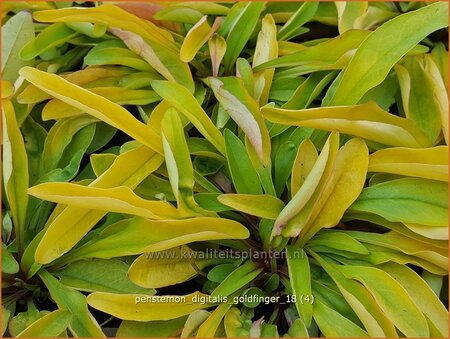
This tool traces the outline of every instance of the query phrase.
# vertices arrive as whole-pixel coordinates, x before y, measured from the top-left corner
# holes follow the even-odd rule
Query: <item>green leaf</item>
[[[25,11],[21,11],[8,20],[2,27],[2,54],[1,58],[2,62],[2,80],[6,80],[14,83],[18,76],[18,70],[25,66],[30,66],[34,63],[30,60],[28,61],[22,60],[19,56],[20,50],[30,41],[34,40],[34,27],[31,13]]]
[[[299,8],[280,29],[277,36],[278,40],[288,40],[295,37],[297,31],[306,23],[312,19],[316,12],[319,4],[319,2],[304,2]]]
[[[19,270],[19,265],[16,260],[13,256],[8,250],[7,246],[3,243],[2,244],[2,272],[5,273],[10,274],[14,274],[18,272]]]
[[[82,260],[74,262],[64,267],[63,269],[54,273],[60,278],[60,282],[66,286],[83,291],[91,292],[96,291],[100,292],[125,293],[155,294],[153,289],[145,289],[135,285],[130,280],[127,275],[129,266],[121,260],[115,259],[106,260],[100,259],[95,259],[91,260]]]
[[[90,313],[86,301],[86,297],[81,293],[65,286],[61,284],[58,280],[45,270],[41,270],[38,274],[48,289],[51,297],[60,309],[67,309],[72,315],[70,322],[69,329],[74,336],[81,337],[98,337],[102,338],[105,337],[94,317]]]
[[[38,319],[25,329],[16,336],[20,338],[32,338],[53,337],[57,337],[66,330],[71,320],[72,316],[70,312],[64,309],[60,309],[52,312]]]
[[[135,338],[139,337],[146,338],[173,338],[179,336],[187,317],[183,316],[175,319],[162,321],[151,321],[147,322],[133,321],[127,321],[129,320],[122,321],[116,334],[116,338]]]
[[[328,105],[332,106],[356,104],[367,91],[379,84],[384,80],[393,66],[409,51],[428,35],[437,30],[448,26],[448,4],[444,2],[430,4],[420,9],[400,15],[385,23],[375,30],[360,46],[341,76],[338,80],[337,87]]]
[[[210,312],[203,310],[197,310],[190,313],[185,323],[181,334],[181,338],[191,338],[195,336],[198,330],[198,327],[209,317],[210,313]]]
[[[236,210],[262,218],[270,219],[275,220],[284,207],[284,203],[280,200],[270,195],[262,195],[240,194],[223,194],[217,197],[219,202]]]
[[[207,319],[199,326],[198,331],[196,337],[199,338],[214,338],[217,331],[224,317],[233,304],[230,303],[222,303],[213,311],[211,313]]]
[[[244,145],[234,133],[227,129],[224,132],[226,152],[228,164],[234,186],[237,192],[241,194],[263,194],[258,175],[254,168]]]
[[[227,47],[226,42],[224,38],[217,34],[215,34],[209,39],[208,44],[209,50],[212,66],[212,75],[216,77],[219,73],[219,68],[226,51]]]

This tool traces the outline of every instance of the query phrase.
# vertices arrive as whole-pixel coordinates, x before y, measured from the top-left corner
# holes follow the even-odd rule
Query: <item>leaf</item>
[[[32,195],[40,199],[80,208],[128,214],[140,216],[152,219],[177,219],[182,216],[173,205],[164,201],[151,201],[143,199],[136,195],[129,187],[99,188],[67,183],[54,182],[56,183],[46,183],[35,186],[27,190],[28,194]]]
[[[180,337],[183,338],[190,338],[195,336],[199,326],[209,317],[210,313],[210,312],[203,310],[197,310],[190,313],[185,323]]]
[[[284,203],[277,198],[270,195],[262,195],[240,194],[223,194],[218,196],[217,200],[221,203],[234,209],[248,214],[254,215],[261,218],[271,219],[273,220],[277,218],[277,217],[284,207]]]
[[[57,47],[67,42],[74,37],[79,34],[62,23],[56,23],[51,25],[50,25],[41,31],[36,37],[25,45],[20,51],[20,58],[27,61],[31,60],[55,47]]]
[[[349,212],[367,212],[377,214],[390,221],[397,222],[411,223],[435,226],[447,226],[448,222],[448,190],[447,183],[425,179],[417,178],[404,178],[386,182],[373,186],[365,188],[354,204],[350,207]]]
[[[69,329],[74,336],[81,337],[105,337],[98,324],[88,309],[85,296],[79,292],[71,289],[63,285],[54,277],[48,272],[42,269],[38,274],[48,289],[51,297],[58,306],[58,308],[68,310],[72,315],[69,326]]]
[[[256,152],[263,165],[267,166],[270,160],[270,151],[271,147],[269,134],[262,115],[259,108],[258,104],[245,89],[243,81],[235,77],[228,77],[216,78],[210,77],[206,80],[213,91],[216,98],[230,116],[243,131]]]
[[[63,309],[59,309],[41,317],[16,336],[20,338],[31,338],[54,337],[58,337],[69,325],[72,316],[70,312]]]
[[[43,238],[37,248],[35,258],[36,262],[44,264],[50,262],[59,257],[68,251],[93,228],[95,224],[105,216],[107,212],[76,207],[67,206],[58,216],[57,218],[48,223],[46,231]],[[117,186],[126,186],[133,189],[149,175],[161,165],[163,158],[145,146],[142,146],[118,156],[111,167],[91,184],[90,187],[101,188],[109,188]],[[122,171],[125,166],[129,170],[126,172]]]
[[[196,337],[199,338],[214,338],[217,331],[225,315],[231,307],[233,305],[230,303],[221,303],[209,316],[199,327]]]
[[[151,22],[140,18],[112,4],[104,4],[99,6],[87,8],[74,7],[51,10],[38,11],[33,14],[34,19],[41,22],[87,22],[96,23],[131,31],[151,41],[157,42],[167,47],[174,49],[173,38],[169,32],[157,26]]]
[[[311,325],[313,313],[313,307],[312,303],[304,300],[305,297],[312,298],[311,281],[311,275],[310,271],[309,260],[306,254],[302,249],[291,246],[286,246],[287,256],[287,260],[290,282],[293,293],[296,297],[295,305],[300,317],[307,328]]]
[[[247,261],[241,266],[237,268],[226,277],[211,293],[211,297],[215,297],[219,296],[224,297],[228,296],[232,294],[252,281],[262,272],[262,268],[258,268],[257,264],[251,261]]]
[[[356,104],[367,91],[379,84],[384,80],[393,66],[409,51],[428,35],[437,30],[448,26],[447,14],[449,5],[443,2],[429,5],[417,10],[400,15],[390,20],[379,27],[362,43],[339,79],[337,79],[337,87],[328,105],[332,106],[343,105],[351,105]]]
[[[359,337],[357,338],[369,337],[368,333],[352,322],[331,308],[330,308],[320,301],[316,299],[313,310],[314,310],[314,319],[321,332],[327,337]]]
[[[60,282],[66,286],[83,291],[92,292],[96,291],[100,292],[121,293],[136,293],[153,295],[155,291],[151,289],[145,289],[133,284],[127,276],[129,266],[121,260],[115,259],[106,260],[100,259],[95,259],[91,260],[82,260],[71,263],[67,265],[60,271],[54,273],[60,278]]]
[[[350,106],[328,107],[315,108],[300,110],[290,110],[265,106],[261,110],[263,114],[269,121],[286,125],[290,125],[314,128],[329,131],[338,130],[342,133],[348,134],[378,142],[384,144],[394,146],[419,148],[422,147],[430,147],[431,143],[419,128],[410,120],[393,115],[380,109],[373,101],[365,104]]]
[[[97,257],[106,259],[119,256],[161,251],[181,245],[199,241],[227,239],[246,239],[249,235],[249,230],[237,222],[229,219],[219,218],[200,217],[182,220],[153,220],[136,217],[135,218],[123,220],[111,225],[101,232],[100,236],[71,252],[70,256],[76,259]]]
[[[236,135],[227,129],[224,132],[226,152],[227,159],[229,168],[233,182],[233,184],[237,192],[241,194],[263,194],[262,190],[257,172],[254,169],[245,147]]]
[[[225,148],[223,138],[219,130],[214,125],[206,113],[191,93],[187,89],[180,85],[172,82],[155,80],[151,82],[152,87],[158,95],[169,102],[179,112],[183,114],[212,145],[214,145],[221,154],[225,154]]]
[[[339,25],[338,23],[339,33],[341,34],[351,29],[357,28],[361,28],[360,23],[366,14],[368,10],[368,2],[359,2],[351,3],[335,2],[338,13]]]
[[[262,27],[257,40],[253,61],[253,67],[278,57],[277,29],[272,15],[266,14],[262,20]],[[256,101],[261,105],[265,105],[268,101],[270,91],[274,74],[274,69],[269,69],[256,73],[254,76],[254,96]]]
[[[410,148],[388,148],[380,150],[370,155],[369,161],[368,172],[374,172],[389,173],[435,180],[444,181],[448,181],[448,146],[437,146],[435,147],[422,149]]]
[[[448,325],[447,327],[448,312],[440,300],[429,287],[425,281],[415,272],[406,266],[391,262],[380,265],[379,267],[386,272],[400,284],[407,292],[411,297],[414,302],[420,309],[426,317],[428,322],[432,324],[438,331],[440,336],[444,337],[448,335]],[[430,332],[432,327],[430,325]]]
[[[16,260],[13,256],[8,250],[7,246],[3,243],[2,244],[2,262],[1,269],[2,267],[2,272],[8,274],[14,274],[18,272],[19,272],[19,265]]]
[[[389,275],[380,269],[362,266],[353,266],[348,265],[338,267],[347,277],[354,279],[364,284],[374,297],[387,316],[391,319],[397,328],[404,334],[409,337],[427,337],[429,334],[428,326],[425,318],[421,311],[401,285]]]
[[[120,319],[127,320],[144,321],[169,320],[181,317],[189,314],[196,310],[210,307],[211,305],[206,302],[201,301],[207,299],[207,295],[197,292],[186,295],[182,295],[172,296],[168,295],[160,296],[151,296],[135,294],[116,294],[100,292],[94,292],[87,297],[89,305],[94,308],[112,315]]]
[[[72,105],[101,120],[123,131],[157,152],[162,153],[162,146],[159,136],[149,127],[140,122],[136,119],[124,108],[102,97],[71,83],[56,75],[44,72],[28,67],[23,67],[20,72],[21,75],[36,86],[53,96]]]
[[[318,158],[318,154],[316,149],[313,143],[309,139],[305,139],[300,145],[298,149],[296,157],[293,165],[291,179],[291,196],[293,197],[298,191],[305,182],[307,178],[314,166]]]
[[[31,14],[26,11],[21,11],[8,20],[2,27],[2,54],[1,58],[2,62],[2,81],[9,81],[13,84],[18,77],[18,71],[23,67],[32,65],[32,60],[23,60],[19,57],[19,53],[23,46],[34,39],[34,27]]]
[[[133,321],[127,321],[129,320],[122,321],[120,325],[116,334],[116,337],[121,338],[135,338],[139,337],[148,338],[171,338],[179,336],[187,317],[183,316],[175,319],[162,321],[151,321],[147,322]]]
[[[129,268],[128,275],[131,281],[140,286],[147,288],[157,288],[175,285],[189,280],[196,276],[198,273],[194,266],[201,270],[206,267],[214,263],[215,259],[196,259],[196,253],[186,246],[181,247],[176,247],[163,251],[150,253],[146,253],[138,257]]]
[[[304,2],[298,9],[280,29],[277,36],[278,40],[288,40],[295,37],[296,33],[302,26],[313,18],[317,10],[319,3],[317,2]]]
[[[2,317],[1,321],[2,327],[2,336],[3,336],[7,329],[11,313],[9,310],[2,305],[2,313],[1,311]]]
[[[238,57],[252,34],[256,26],[261,12],[265,6],[265,4],[261,2],[256,2],[252,3],[250,2],[240,7],[236,7],[238,10],[235,16],[231,16],[232,9],[222,27],[226,26],[230,27],[226,39],[227,49],[223,58],[225,72],[229,73]]]
[[[348,251],[353,253],[357,253],[363,255],[367,255],[370,253],[365,246],[355,239],[344,232],[338,231],[330,231],[328,232],[321,232],[317,234],[309,241],[308,240],[308,245],[313,246],[326,246],[332,251],[336,250],[341,251]]]
[[[217,77],[219,73],[219,68],[226,51],[227,47],[225,39],[221,36],[217,34],[215,34],[209,39],[208,44],[209,50],[212,66],[212,76]]]
[[[220,24],[220,20],[216,18],[214,22],[212,27],[210,27],[207,21],[207,16],[203,16],[189,31],[186,35],[181,47],[180,52],[180,57],[181,61],[186,62],[190,62],[195,56],[200,49],[211,37],[218,28]]]
[[[28,161],[24,141],[16,119],[14,108],[12,102],[8,99],[2,99],[2,120],[3,130],[2,145],[3,165],[2,169],[5,192],[9,205],[14,226],[18,251],[20,256],[24,249],[25,225],[26,212],[28,203],[28,197],[26,193],[29,184]]]
[[[112,28],[112,33],[122,39],[129,49],[139,55],[146,61],[159,73],[166,79],[180,84],[187,88],[192,94],[195,88],[191,73],[188,65],[180,60],[179,54],[161,44],[149,40],[145,41],[142,36],[132,32],[116,28]]]

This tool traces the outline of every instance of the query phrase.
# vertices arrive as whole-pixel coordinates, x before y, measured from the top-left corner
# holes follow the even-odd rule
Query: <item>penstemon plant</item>
[[[2,334],[11,337],[342,337],[448,337],[448,41],[448,2],[202,2],[2,1],[2,221]]]

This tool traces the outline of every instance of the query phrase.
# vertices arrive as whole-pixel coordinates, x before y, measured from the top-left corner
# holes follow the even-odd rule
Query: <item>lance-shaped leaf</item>
[[[94,292],[87,297],[88,304],[94,308],[112,315],[120,319],[127,320],[143,321],[168,320],[178,318],[189,314],[196,310],[208,308],[212,305],[207,302],[203,302],[208,296],[200,292],[196,292],[186,295],[178,295],[152,296],[136,294],[118,294],[98,292]]]
[[[165,338],[178,337],[186,321],[187,316],[183,316],[178,318],[170,320],[156,321],[145,322],[137,321],[128,321],[126,320],[122,321],[116,333],[116,338]]]
[[[78,35],[78,33],[68,27],[63,23],[56,23],[47,27],[38,34],[33,40],[29,42],[21,49],[20,53],[20,57],[24,60],[31,60],[43,53],[53,48],[63,44]]]
[[[209,316],[199,327],[196,338],[214,338],[217,331],[224,317],[233,304],[231,303],[221,303]]]
[[[319,2],[304,2],[299,8],[280,29],[277,36],[279,40],[288,40],[296,36],[301,29],[303,25],[312,19],[316,12],[319,6]]]
[[[411,298],[405,289],[393,278],[388,274],[378,268],[362,266],[355,266],[345,265],[338,268],[349,278],[355,279],[365,285],[380,306],[386,314],[393,322],[398,329],[407,336],[412,337],[425,337],[429,336],[429,330],[426,319],[421,311]]]
[[[294,196],[305,182],[318,158],[317,150],[314,145],[309,139],[305,139],[300,145],[298,149],[296,157],[293,165],[291,179],[291,196]]]
[[[256,26],[261,12],[265,6],[265,4],[261,2],[249,2],[244,5],[236,4],[235,6],[237,10],[235,14],[230,13],[227,17],[227,19],[222,26],[221,31],[227,27],[229,28],[228,34],[226,39],[227,47],[223,60],[224,62],[225,71],[229,74],[237,58],[238,58],[244,47],[246,45]]]
[[[370,102],[365,104],[350,106],[327,107],[315,108],[300,110],[288,110],[279,108],[275,108],[266,106],[261,109],[264,116],[269,120],[276,123],[314,128],[328,131],[339,130],[340,132],[356,136],[388,145],[404,147],[411,147],[415,148],[431,146],[431,142],[415,124],[415,123],[407,119],[396,116],[381,109],[375,102]]]
[[[214,22],[212,27],[208,24],[207,20],[207,16],[204,16],[190,29],[183,41],[180,51],[180,57],[181,61],[186,62],[190,62],[195,56],[200,49],[211,37],[218,28],[220,24],[220,17],[217,17]]]
[[[211,293],[212,297],[222,296],[223,297],[229,296],[254,280],[261,272],[263,268],[258,268],[258,265],[256,263],[249,260],[229,274]]]
[[[29,183],[28,163],[28,159],[23,138],[17,122],[14,107],[12,103],[9,99],[2,99],[2,124],[3,128],[2,139],[2,148],[3,164],[2,169],[5,192],[11,212],[15,230],[17,246],[20,254],[24,250],[25,222],[28,201],[28,197],[26,193]]]
[[[105,216],[107,212],[96,210],[86,209],[73,206],[66,206],[54,220],[49,220],[46,231],[36,250],[35,258],[36,262],[44,264],[52,261],[71,249],[98,221]],[[109,188],[117,186],[126,186],[133,189],[149,175],[159,167],[163,161],[163,158],[144,145],[128,152],[124,153],[117,157],[112,166],[93,182],[90,185],[90,187],[103,188]],[[129,171],[123,171],[125,167]]]
[[[146,61],[159,73],[165,78],[170,81],[177,82],[184,86],[193,94],[195,88],[191,72],[188,65],[180,60],[178,53],[175,52],[156,42],[146,41],[139,35],[132,32],[115,28],[111,31],[121,39],[122,39],[129,49],[139,55]]]
[[[38,87],[56,98],[68,103],[101,120],[117,128],[122,130],[143,144],[155,150],[159,153],[162,153],[162,147],[160,137],[148,126],[140,122],[135,118],[124,108],[100,96],[73,84],[62,78],[56,75],[40,71],[30,67],[23,67],[20,72],[23,77]]]
[[[207,259],[196,259],[196,253],[187,246],[182,246],[158,252],[145,253],[138,257],[129,268],[128,275],[131,281],[140,286],[147,288],[158,288],[170,286],[184,282],[196,276],[198,272],[193,265],[201,270],[217,261],[213,258]]]
[[[217,200],[221,203],[234,209],[245,213],[257,216],[261,218],[272,219],[272,220],[276,219],[284,207],[284,203],[279,199],[271,195],[262,195],[240,194],[223,194],[218,196]]]
[[[20,51],[28,42],[33,40],[35,36],[33,22],[31,14],[27,11],[21,11],[8,20],[2,27],[1,37],[2,43],[1,62],[2,80],[6,80],[14,83],[18,77],[18,72],[21,67],[32,65],[32,61],[28,61],[22,60],[19,56]]]
[[[16,337],[21,338],[50,337],[57,337],[66,330],[69,325],[72,316],[70,312],[66,310],[60,309],[45,315],[34,322],[29,326],[17,335]]]
[[[305,297],[312,298],[311,281],[311,275],[309,263],[309,260],[306,254],[301,248],[297,248],[293,246],[286,247],[287,255],[287,261],[291,286],[294,294],[296,297],[296,301],[295,305],[300,317],[306,326],[309,327],[312,321],[313,307],[311,302],[304,301]]]
[[[1,268],[3,273],[12,274],[19,272],[19,265],[15,258],[14,257],[11,252],[9,252],[7,247],[3,242],[2,245],[1,252],[2,256],[1,261],[2,262],[2,266]]]
[[[205,310],[196,310],[189,315],[185,323],[180,337],[183,338],[193,338],[198,330],[198,328],[209,316],[210,314],[211,313]]]
[[[262,27],[257,40],[253,60],[253,67],[278,57],[277,29],[272,15],[268,14],[262,19]],[[269,94],[275,69],[268,69],[263,71],[259,72],[254,75],[254,96],[257,102],[261,105],[265,105],[268,101]]]
[[[433,226],[446,226],[448,223],[448,187],[446,182],[417,178],[403,178],[389,181],[365,188],[361,194],[349,210],[351,212],[365,212],[377,214],[390,221],[395,222],[414,223]]]
[[[195,201],[193,197],[194,183],[194,179],[193,168],[181,120],[177,112],[173,109],[168,109],[161,123],[163,145],[165,158],[169,179],[173,193],[177,200],[177,207],[183,213],[197,215],[204,215],[215,216],[215,214],[202,209]]]
[[[87,8],[75,7],[65,8],[54,10],[38,11],[33,14],[34,19],[41,22],[87,22],[103,24],[109,27],[115,27],[133,32],[151,41],[157,42],[169,48],[175,49],[174,40],[169,32],[157,26],[151,22],[140,18],[124,10],[117,6],[110,4],[104,4],[99,6]]]
[[[358,197],[363,189],[365,183],[369,158],[368,149],[364,141],[360,139],[351,139],[337,153],[335,164],[326,189],[331,191],[328,195],[324,193],[320,196],[316,204],[316,209],[310,218],[310,225],[303,229],[300,235],[304,239],[301,241],[307,241],[317,232],[322,228],[328,228],[333,227],[338,224],[345,212]]]
[[[283,231],[285,235],[292,233],[298,235],[301,228],[305,226],[305,219],[302,224],[297,221],[294,223],[293,219],[300,217],[299,212],[304,220],[310,213],[317,200],[319,192],[326,181],[335,159],[339,145],[339,133],[332,133],[323,148],[322,151],[303,184],[276,219],[273,231],[273,235],[279,235]],[[294,225],[295,223],[295,227],[291,229]]]
[[[367,91],[381,83],[386,77],[393,66],[409,51],[428,35],[437,30],[448,26],[448,3],[440,2],[398,16],[380,26],[362,43],[339,79],[336,79],[337,87],[328,105],[352,105],[357,103]]]
[[[396,174],[443,181],[448,181],[448,146],[436,146],[436,147],[420,149],[414,148],[388,148],[380,150],[370,155],[368,170],[370,172],[379,172]]]
[[[431,336],[448,336],[448,312],[445,307],[433,291],[423,279],[415,272],[407,266],[391,262],[378,266],[383,270],[398,282],[399,282],[411,297],[414,302],[420,309],[426,317],[429,324]],[[434,328],[438,331],[434,333],[432,332]]]
[[[80,185],[69,183],[56,182],[54,183],[44,183],[28,189],[27,193],[40,199],[50,201],[61,204],[74,206],[81,208],[128,214],[139,216],[152,219],[177,219],[182,216],[176,208],[169,203],[164,201],[152,201],[143,199],[138,196],[128,187],[121,186],[110,188],[99,188]]]
[[[339,2],[335,2],[338,14],[338,18],[339,22],[338,25],[340,35],[341,34],[351,29],[357,28],[361,28],[360,25],[362,17],[365,15],[368,9],[368,2],[357,2],[351,3]]]
[[[53,276],[48,272],[44,270],[40,270],[39,276],[42,280],[49,291],[51,297],[60,309],[65,309],[69,311],[72,316],[70,321],[69,328],[72,334],[77,337],[96,337],[103,338],[105,336],[100,327],[89,311],[85,296],[80,292],[74,290],[63,285]]]
[[[215,96],[225,110],[244,132],[258,155],[260,160],[265,167],[270,162],[270,137],[261,112],[257,103],[246,90],[241,79],[234,77],[227,77],[217,78],[209,77],[208,82],[214,92]]]
[[[212,75],[216,77],[218,76],[219,72],[219,68],[226,51],[227,47],[226,42],[224,38],[217,34],[215,34],[209,39],[208,44],[209,50],[212,66]]]
[[[151,82],[152,88],[165,100],[175,107],[177,111],[182,113],[197,129],[209,142],[211,142],[221,154],[225,154],[225,147],[223,138],[220,132],[212,122],[206,113],[192,94],[184,87],[176,83],[165,81],[160,81],[156,80]]]
[[[434,46],[433,50],[431,52],[431,57],[436,65],[439,71],[444,82],[445,87],[448,88],[448,52],[442,42],[437,42]]]
[[[108,259],[108,258],[152,252],[161,251],[193,242],[200,241],[227,239],[246,239],[249,235],[249,231],[244,226],[237,222],[229,219],[217,218],[201,217],[182,220],[151,220],[138,217],[120,221],[108,227],[100,233],[99,237],[94,239],[88,243],[73,251],[68,255],[74,258],[87,258],[94,257]]]

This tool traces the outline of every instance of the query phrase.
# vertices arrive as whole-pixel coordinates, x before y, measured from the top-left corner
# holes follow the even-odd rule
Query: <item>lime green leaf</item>
[[[236,135],[227,129],[224,132],[227,159],[234,186],[237,192],[243,194],[263,194],[258,175],[253,166],[245,147]]]
[[[180,57],[181,61],[186,62],[190,62],[195,56],[200,49],[211,37],[218,28],[220,24],[220,20],[216,18],[214,22],[212,27],[210,27],[207,21],[207,16],[204,16],[192,27],[186,35],[180,50]]]
[[[26,79],[38,87],[56,98],[66,102],[121,130],[135,138],[143,144],[162,153],[162,147],[160,137],[149,127],[140,122],[135,118],[124,108],[102,97],[80,87],[76,86],[60,77],[56,75],[44,72],[28,67],[23,67],[20,72]]]
[[[397,222],[413,223],[434,226],[448,226],[448,188],[447,183],[432,180],[417,178],[404,178],[381,183],[364,189],[359,197],[354,204],[350,207],[349,212],[365,212],[377,214],[390,221]]]
[[[57,47],[63,44],[76,36],[78,33],[68,27],[62,23],[57,23],[50,25],[39,33],[38,36],[28,43],[21,49],[20,53],[20,57],[24,60],[32,60],[36,57],[52,48]]]
[[[199,326],[198,331],[196,337],[199,338],[214,338],[217,331],[224,317],[233,304],[231,303],[222,303],[215,309],[203,323]]]
[[[348,251],[364,255],[370,254],[367,248],[358,241],[352,237],[345,233],[340,231],[329,231],[327,232],[321,232],[313,237],[308,243],[308,245],[315,246],[325,246],[333,250],[339,250]]]
[[[1,321],[2,327],[2,336],[3,336],[7,329],[11,313],[9,310],[2,305],[2,317]]]
[[[249,333],[249,329],[243,327],[248,324],[249,321],[244,318],[246,317],[242,315],[240,310],[236,307],[232,307],[226,312],[224,319],[224,326],[227,337],[230,338],[248,337]]]
[[[420,149],[412,148],[387,148],[376,152],[370,155],[368,170],[370,172],[376,172],[389,173],[417,177],[442,181],[448,181],[448,146],[438,146],[431,148]]]
[[[32,18],[30,13],[26,11],[21,11],[8,20],[2,27],[2,53],[1,57],[2,63],[2,79],[14,83],[18,77],[18,73],[19,69],[25,66],[31,66],[33,62],[22,60],[19,56],[20,50],[30,41],[34,40],[34,27]]]
[[[92,229],[97,222],[107,214],[103,211],[87,209],[71,206],[66,206],[56,219],[48,222],[47,228],[44,236],[37,248],[35,258],[37,263],[49,263],[71,249],[80,239]],[[111,167],[91,184],[90,187],[101,188],[109,188],[117,186],[126,186],[133,189],[149,175],[159,167],[163,161],[163,158],[145,146],[142,146],[118,156]],[[122,169],[128,168],[126,172]]]
[[[296,299],[295,305],[300,317],[306,326],[309,327],[312,321],[313,309],[312,303],[310,299],[312,298],[311,281],[311,275],[310,271],[309,260],[306,254],[302,249],[291,246],[286,246],[287,256],[287,261],[291,286]]]
[[[152,296],[136,294],[117,294],[98,292],[94,292],[87,297],[89,305],[94,308],[107,313],[124,320],[146,321],[163,320],[169,320],[181,317],[189,314],[196,310],[210,307],[211,305],[206,302],[201,301],[207,299],[207,295],[197,292],[186,295],[181,295],[173,296],[169,295],[161,296]]]
[[[357,338],[369,337],[368,333],[338,312],[329,307],[324,303],[316,299],[313,309],[314,311],[314,319],[323,335],[327,337],[359,337]]]
[[[439,71],[444,82],[445,87],[448,88],[448,52],[442,42],[437,42],[434,46],[433,50],[431,52],[431,57],[436,65]]]
[[[62,285],[58,280],[45,270],[41,270],[38,274],[48,289],[51,297],[60,309],[64,309],[69,310],[72,316],[70,321],[69,328],[73,335],[80,337],[97,337],[101,338],[105,337],[94,317],[90,313],[86,301],[86,297],[81,293]]]
[[[31,338],[54,337],[58,337],[69,325],[72,316],[70,312],[66,310],[61,309],[52,312],[40,318],[34,322],[24,330],[15,337],[24,338]]]
[[[337,87],[329,103],[330,106],[356,104],[368,90],[374,87],[382,82],[388,74],[392,67],[409,51],[428,35],[437,30],[448,26],[448,4],[443,2],[438,2],[424,7],[418,10],[403,14],[396,17],[377,28],[360,46],[341,76],[338,80]]]
[[[367,1],[363,2],[357,2],[351,3],[339,2],[335,2],[338,14],[339,24],[338,22],[339,33],[341,34],[351,29],[357,28],[361,28],[360,25],[362,18],[366,13],[368,9],[368,2]]]
[[[235,77],[227,77],[217,78],[209,77],[208,82],[214,92],[215,96],[225,110],[243,131],[258,155],[260,160],[265,167],[270,162],[270,137],[262,115],[261,114],[258,104],[245,89],[243,81]]]
[[[146,338],[171,338],[178,337],[182,329],[187,317],[183,316],[175,319],[163,321],[154,321],[146,322],[134,321],[130,321],[126,320],[121,323],[116,334],[116,338],[135,338],[139,337]]]
[[[2,255],[2,263],[1,267],[3,273],[12,274],[17,273],[19,270],[19,265],[16,260],[13,256],[8,250],[6,245],[2,242],[2,251],[1,249]]]
[[[229,219],[201,217],[182,220],[152,220],[137,217],[120,221],[108,227],[102,231],[99,237],[71,252],[70,256],[74,258],[86,258],[95,257],[104,259],[125,255],[140,254],[146,252],[155,252],[198,241],[229,239],[244,239],[248,237],[249,231],[243,226],[237,222]]]
[[[26,192],[29,184],[28,161],[27,155],[23,138],[17,122],[13,104],[9,99],[2,99],[2,110],[3,140],[2,144],[3,166],[3,183],[5,188],[5,192],[11,211],[12,218],[15,230],[17,246],[20,255],[24,249],[25,222],[28,199]]]
[[[197,310],[190,313],[185,323],[181,334],[181,338],[191,338],[195,336],[198,330],[198,327],[209,317],[210,313],[210,312],[203,310]]]
[[[296,157],[293,165],[291,179],[291,196],[293,197],[298,191],[304,183],[314,166],[318,158],[318,154],[316,149],[313,143],[309,139],[305,139],[300,145],[298,149]]]
[[[293,338],[304,338],[309,337],[309,334],[307,329],[305,325],[302,320],[298,317],[292,324],[288,331],[287,336],[285,333],[284,337],[288,337],[289,336]]]
[[[182,246],[158,252],[146,253],[137,258],[130,267],[128,274],[131,281],[140,286],[147,288],[157,288],[170,286],[187,281],[199,274],[193,266],[193,263],[200,270],[212,264],[215,260],[207,259],[196,259],[196,253],[186,246]]]
[[[99,6],[87,8],[76,7],[66,8],[55,10],[47,10],[35,12],[32,17],[39,22],[89,22],[107,25],[109,27],[115,27],[133,32],[151,41],[157,42],[173,49],[175,48],[171,34],[167,31],[157,26],[151,22],[140,18],[124,10],[117,6],[110,4],[104,4]]]
[[[382,309],[400,331],[407,336],[412,337],[427,337],[429,334],[429,329],[425,318],[421,311],[411,298],[405,289],[393,278],[382,270],[376,268],[361,266],[351,266],[347,265],[338,267],[347,277],[354,279],[364,284],[374,297]]]
[[[127,276],[129,266],[121,260],[113,259],[107,260],[97,259],[91,260],[82,260],[74,262],[65,266],[63,270],[54,273],[60,278],[61,283],[67,286],[78,290],[90,292],[99,291],[97,292],[128,293],[154,294],[155,290],[142,288],[133,284]]]
[[[217,198],[219,202],[236,210],[263,218],[275,220],[284,207],[284,203],[276,197],[269,195],[262,195],[240,194],[222,194]]]
[[[153,89],[164,99],[174,106],[178,112],[180,112],[188,118],[197,129],[210,143],[214,145],[221,154],[225,154],[225,148],[223,138],[219,130],[214,125],[206,113],[191,93],[181,85],[167,81],[158,81],[156,80],[151,82]]]
[[[338,130],[343,133],[353,135],[387,145],[418,148],[419,147],[428,147],[432,144],[419,128],[410,120],[396,116],[385,111],[379,108],[373,101],[365,104],[350,106],[328,107],[315,108],[300,110],[290,110],[265,106],[261,109],[264,116],[272,122],[281,124],[308,127],[329,131]]]
[[[319,4],[319,2],[304,2],[299,8],[289,19],[281,28],[278,32],[278,40],[288,40],[294,37],[300,28],[306,23],[312,19],[316,12]]]

